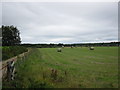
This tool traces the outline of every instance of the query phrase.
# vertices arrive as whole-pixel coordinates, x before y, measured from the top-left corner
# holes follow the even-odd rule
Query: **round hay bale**
[[[74,46],[71,46],[72,49]]]
[[[62,50],[63,49],[59,48],[58,47],[57,52],[62,52]]]
[[[91,47],[88,49],[93,50],[94,50],[94,47]]]

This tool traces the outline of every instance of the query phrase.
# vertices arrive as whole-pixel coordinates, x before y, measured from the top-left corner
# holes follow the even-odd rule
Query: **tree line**
[[[113,46],[120,46],[120,42],[110,42],[108,43],[84,43],[80,44],[82,43],[74,44],[60,44],[62,43],[56,44],[21,44],[21,46],[29,47],[38,48],[50,48],[63,47],[61,46],[68,47],[86,47],[95,46],[93,47],[102,46],[100,47],[104,46],[108,46],[106,47]]]

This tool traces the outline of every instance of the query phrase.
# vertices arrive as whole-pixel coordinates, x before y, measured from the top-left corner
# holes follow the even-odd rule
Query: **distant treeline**
[[[21,46],[29,47],[42,48],[49,48],[62,47],[62,46],[67,47],[84,47],[97,46],[120,46],[120,42],[111,42],[107,43],[86,43],[72,44],[61,44],[63,43],[55,44],[21,44]]]

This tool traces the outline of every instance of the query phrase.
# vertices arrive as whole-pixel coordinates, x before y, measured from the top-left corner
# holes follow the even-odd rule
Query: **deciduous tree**
[[[12,26],[14,25],[10,26],[4,26],[3,24],[2,29],[2,45],[5,46],[10,46],[19,45],[21,43],[20,34],[19,29],[18,31],[17,27]]]

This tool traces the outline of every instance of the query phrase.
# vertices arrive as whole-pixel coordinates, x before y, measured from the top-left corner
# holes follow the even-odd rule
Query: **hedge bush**
[[[5,60],[18,55],[22,53],[27,51],[27,48],[22,46],[5,46],[3,47],[2,48],[2,60]]]

